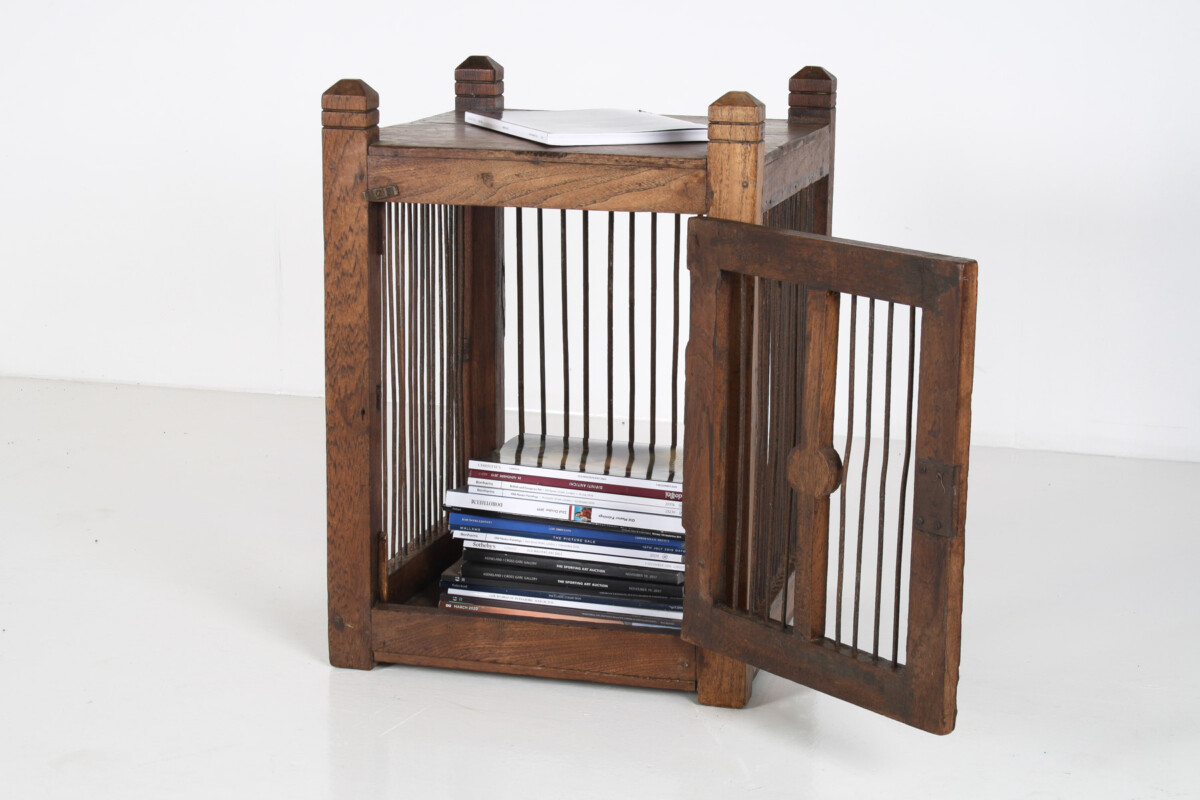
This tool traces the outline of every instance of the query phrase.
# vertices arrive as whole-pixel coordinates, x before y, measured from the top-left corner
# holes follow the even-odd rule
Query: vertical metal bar
[[[588,439],[590,435],[590,377],[589,373],[591,344],[590,344],[589,321],[590,306],[589,293],[589,211],[582,211],[582,295],[583,311],[582,315],[583,363],[582,371],[583,389],[583,430],[584,450],[586,454]]]
[[[427,443],[426,466],[427,471],[426,498],[429,517],[425,532],[425,540],[429,541],[431,532],[435,524],[438,509],[435,502],[437,469],[436,452],[437,397],[436,392],[437,346],[436,307],[437,257],[437,206],[426,205],[427,224],[426,237],[427,280],[426,285],[427,319],[426,410]]]
[[[403,241],[402,208],[394,204],[388,204],[393,235],[391,247],[392,263],[394,271],[389,300],[393,307],[391,315],[392,325],[390,348],[392,359],[392,371],[389,381],[391,408],[388,418],[392,429],[392,440],[395,450],[393,455],[392,498],[391,508],[394,538],[397,546],[393,552],[399,551],[404,531],[401,527],[401,505],[404,499],[405,477],[404,471],[405,433],[402,418],[404,398],[402,391],[402,380],[404,361],[403,343],[405,338],[405,312],[402,289],[403,274],[402,255]],[[403,545],[403,551],[407,553],[407,541]]]
[[[897,527],[896,564],[894,594],[892,663],[899,664],[900,616],[903,552],[906,520],[906,506],[908,479],[912,449],[912,437],[916,335],[916,307],[909,306],[909,345],[907,371],[905,442],[902,471],[900,481],[901,487]]]
[[[547,435],[547,411],[545,337],[545,283],[543,209],[537,208],[536,213],[537,248],[538,288],[539,364],[540,384],[540,431],[543,438]]]
[[[857,532],[853,630],[852,635],[852,648],[858,650],[858,635],[860,619],[861,581],[864,536],[865,508],[869,458],[871,445],[874,336],[875,322],[875,299],[870,297],[868,307],[867,374],[866,378],[864,438]]]
[[[651,213],[651,240],[650,251],[651,255],[650,278],[650,358],[649,417],[650,424],[649,443],[652,457],[656,442],[657,414],[656,408],[657,392],[656,374],[657,370],[657,309],[658,305],[657,292],[657,252],[658,240],[657,229],[658,213]]]
[[[855,415],[855,373],[857,310],[858,296],[850,295],[850,312],[848,358],[847,423],[847,430],[843,456],[843,474],[848,474],[851,461]],[[842,630],[845,560],[845,545],[847,502],[847,483],[843,479],[839,494],[839,519],[838,562],[835,615],[835,641],[842,642]]]
[[[420,299],[420,225],[419,208],[415,203],[409,207],[410,219],[410,274],[412,347],[410,401],[410,427],[413,443],[411,459],[411,486],[410,490],[413,518],[411,538],[414,546],[418,543],[422,518],[421,494],[422,476],[418,465],[423,441],[420,423],[420,381],[422,334],[421,330],[422,310]]]
[[[409,478],[407,493],[410,517],[409,534],[410,546],[417,546],[420,526],[420,514],[419,491],[421,476],[418,464],[421,441],[419,423],[419,403],[418,382],[420,363],[420,345],[421,341],[419,291],[420,280],[418,251],[419,247],[419,222],[416,204],[409,204],[407,208],[408,230],[407,248],[408,264],[407,268],[409,299],[409,360],[408,381],[409,385],[407,409],[410,440],[408,472]]]
[[[673,312],[671,386],[671,458],[669,479],[673,477],[676,467],[678,438],[679,370],[680,289],[681,237],[681,215],[677,214],[674,217],[673,287]]]
[[[608,391],[607,408],[607,442],[610,449],[614,439],[614,418],[613,397],[614,393],[613,374],[613,319],[614,305],[613,301],[614,281],[614,225],[615,213],[610,211],[607,218],[608,222],[608,264],[607,349],[607,387]]]
[[[516,248],[517,312],[517,345],[518,425],[518,433],[523,439],[525,432],[525,356],[524,333],[524,292],[523,208],[517,207],[515,211],[516,221]]]
[[[628,319],[629,341],[629,412],[628,417],[630,458],[632,458],[632,449],[635,439],[635,427],[636,365],[635,320],[636,292],[635,283],[636,272],[635,259],[635,225],[636,217],[634,212],[630,212],[628,241],[629,251],[629,304]]]
[[[421,320],[422,337],[421,370],[421,388],[422,478],[420,496],[423,515],[419,531],[421,544],[425,543],[432,515],[430,501],[430,449],[432,445],[430,425],[430,368],[432,341],[430,326],[431,309],[429,292],[430,280],[430,206],[423,203],[420,207],[421,223],[421,244],[420,248],[421,270],[421,280],[420,293],[422,309]]]
[[[564,438],[570,438],[570,418],[571,414],[570,397],[570,370],[568,324],[569,315],[568,306],[568,257],[567,212],[564,208],[560,213],[561,299],[561,317],[563,364],[563,398]],[[563,451],[565,458],[568,448],[564,446]]]
[[[890,419],[893,341],[894,302],[889,301],[887,309],[886,342],[883,448],[879,494],[878,523],[878,537],[876,559],[876,581],[874,610],[873,657],[879,659],[880,623],[884,551],[887,472],[890,449]]]
[[[394,338],[394,327],[392,295],[392,283],[395,273],[393,261],[395,239],[390,205],[385,204],[383,211],[384,225],[380,301],[380,354],[382,361],[380,365],[380,382],[377,389],[382,439],[381,458],[382,464],[380,485],[383,528],[387,545],[387,557],[392,553],[392,504],[394,500],[393,481],[394,477],[393,462],[396,452],[393,429],[390,423],[390,388],[394,359],[390,349]]]

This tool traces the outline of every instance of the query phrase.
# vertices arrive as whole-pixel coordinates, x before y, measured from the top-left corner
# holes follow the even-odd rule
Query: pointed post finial
[[[503,110],[503,67],[489,56],[475,55],[467,58],[455,69],[455,111],[471,111],[490,112]]]
[[[728,92],[708,107],[708,188],[709,200],[708,215],[717,218],[760,224],[762,215],[765,105],[747,91]]]
[[[836,77],[823,68],[815,66],[806,66],[792,76],[789,82],[789,120],[799,122],[830,123],[836,104]]]
[[[378,104],[379,94],[361,79],[341,79],[322,94],[322,123],[327,128],[366,129],[377,125],[379,120]]]

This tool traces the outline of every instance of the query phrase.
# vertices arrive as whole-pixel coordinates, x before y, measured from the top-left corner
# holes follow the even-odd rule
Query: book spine
[[[593,529],[579,526],[554,526],[501,517],[481,517],[477,515],[462,515],[451,512],[450,528],[485,531],[498,530],[524,532],[546,537],[553,537],[557,540],[593,544],[602,544],[645,547],[668,552],[684,550],[684,541],[679,538],[659,536],[649,532],[617,531],[598,528]]]
[[[547,608],[495,600],[482,600],[456,595],[451,591],[443,592],[438,607],[459,611],[508,615],[536,618],[579,621],[584,620],[595,623],[610,624],[678,630],[681,626],[679,622],[672,620],[665,620],[599,611],[561,608],[551,610]]]
[[[553,553],[537,552],[549,549],[527,547],[516,545],[506,547],[484,542],[464,541],[463,561],[510,567],[563,572],[574,574],[626,580],[659,583],[674,586],[682,583],[683,573],[678,569],[663,569],[646,562],[641,565],[636,565],[590,560],[581,555],[565,558]]]
[[[600,576],[571,574],[494,565],[464,560],[461,566],[461,575],[470,582],[512,586],[555,587],[561,590],[617,597],[658,599],[670,601],[680,601],[683,596],[683,587],[654,583],[647,583]]]
[[[497,496],[565,503],[589,503],[598,508],[658,514],[669,516],[681,516],[682,506],[681,502],[641,498],[615,494],[596,493],[517,483],[511,483],[471,477],[468,481],[468,492],[491,496]]]
[[[449,517],[450,527],[469,527],[489,530],[494,529],[590,537],[606,537],[616,535],[625,541],[641,541],[664,544],[673,544],[677,547],[683,547],[684,537],[676,534],[638,529],[627,529],[598,526],[577,525],[517,516],[491,513],[475,514],[468,511],[451,510]]]
[[[455,576],[443,576],[440,585],[444,588],[483,591],[492,591],[517,597],[527,597],[546,598],[557,601],[607,604],[628,610],[631,609],[682,612],[682,603],[677,601],[657,598],[631,598],[612,594],[588,593],[577,591],[564,591],[550,587],[537,587],[522,585],[513,586],[500,581],[467,578]]]
[[[571,542],[556,542],[551,546],[563,551],[622,557],[635,556],[642,559],[656,561],[682,563],[684,554],[677,552],[673,553],[637,550],[627,548],[579,544]],[[453,537],[459,539],[487,542],[506,545],[547,545],[546,540],[517,532],[505,532],[501,531],[487,532],[452,530]]]
[[[515,602],[546,607],[572,608],[582,610],[603,611],[662,619],[682,620],[682,610],[622,605],[608,598],[595,602],[584,599],[569,599],[565,596],[556,596],[552,593],[543,594],[529,593],[521,593],[516,590],[478,589],[457,585],[451,588],[451,593],[458,596]]]
[[[499,532],[520,534],[543,542],[597,546],[604,546],[620,548],[631,554],[648,552],[683,554],[683,549],[677,545],[591,537],[584,535],[571,535],[522,531],[504,531],[502,528]],[[467,532],[493,532],[497,529],[473,529],[470,525],[451,529]]]
[[[678,503],[682,502],[682,488],[677,485],[671,490],[646,486],[633,486],[594,479],[585,473],[578,473],[579,477],[572,473],[560,470],[558,476],[549,476],[538,474],[527,474],[504,469],[499,465],[494,469],[469,469],[469,478],[475,478],[526,485],[534,485],[568,490],[573,493],[580,492],[622,495],[656,500],[671,501]]]
[[[599,473],[577,472],[550,467],[540,467],[521,464],[509,464],[493,461],[473,459],[468,462],[468,470],[519,476],[547,478],[557,480],[578,480],[615,488],[664,491],[664,499],[682,499],[682,483],[663,481]],[[677,498],[670,497],[671,494],[678,494]]]
[[[594,525],[630,528],[684,534],[681,518],[656,514],[613,510],[575,504],[556,503],[515,498],[482,496],[459,490],[447,490],[444,505],[454,508],[471,509],[503,514],[568,521],[583,525]]]

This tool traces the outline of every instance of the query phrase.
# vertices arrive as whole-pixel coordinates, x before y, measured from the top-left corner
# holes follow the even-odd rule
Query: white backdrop
[[[806,63],[823,65],[839,77],[835,235],[977,258],[981,262],[973,437],[975,443],[1190,460],[1200,459],[1199,260],[1189,236],[1200,210],[1199,3],[843,3],[763,2],[733,10],[733,4],[569,3],[26,3],[0,11],[0,71],[6,87],[0,139],[0,374],[318,395],[323,385],[319,95],[340,77],[362,77],[379,91],[385,126],[452,108],[452,68],[470,53],[490,54],[506,68],[506,103],[512,107],[620,106],[695,115],[728,89],[748,90],[765,102],[770,116],[785,116],[787,77]]]

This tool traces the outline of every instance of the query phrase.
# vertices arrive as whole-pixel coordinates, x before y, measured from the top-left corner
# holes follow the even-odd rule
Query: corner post
[[[462,208],[463,231],[464,323],[466,340],[463,344],[463,405],[465,416],[467,458],[481,458],[504,443],[504,329],[503,208],[468,206]],[[503,67],[488,56],[470,56],[455,69],[455,111],[495,112],[503,110]]]
[[[811,452],[833,452],[833,429],[840,300],[837,292],[814,292],[804,298],[804,384],[806,388],[801,409],[801,438],[803,446]],[[798,192],[799,231],[831,236],[835,136],[836,78],[822,67],[806,66],[794,74],[789,80],[789,122],[829,126],[828,149],[825,157],[826,175]],[[794,592],[794,628],[797,634],[814,641],[822,637],[825,631],[828,552],[829,501],[827,495],[806,491],[799,498],[801,504],[796,581]]]
[[[708,217],[757,224],[762,224],[763,208],[765,106],[747,92],[731,92],[724,95],[709,107],[708,182]],[[719,653],[701,648],[698,653],[697,676],[698,699],[701,704],[737,708],[744,707],[749,702],[755,670],[747,664]],[[744,279],[735,293],[742,323],[730,325],[730,349],[735,365],[731,383],[742,388],[750,378],[753,367],[749,355],[753,352],[750,323],[755,311],[756,283]],[[731,483],[725,497],[712,499],[715,513],[722,513],[733,523],[732,515],[750,512],[739,508],[738,497],[754,497],[753,490]],[[745,442],[753,441],[749,409],[739,409],[735,404],[730,428]],[[708,543],[722,552],[707,554],[709,564],[725,564],[726,541]],[[730,600],[726,587],[713,586],[714,596]],[[722,527],[732,533],[747,527],[730,524]],[[726,581],[725,570],[716,570],[716,581]],[[744,575],[739,584],[743,592],[749,583]],[[740,474],[749,474],[743,462]],[[745,526],[752,525],[752,520],[746,519]]]
[[[380,527],[377,494],[380,464],[376,391],[379,380],[379,261],[381,229],[379,207],[366,201],[368,147],[378,139],[378,94],[362,80],[344,79],[322,94],[322,134],[325,258],[325,319],[328,590],[329,657],[334,666],[365,669],[373,667],[371,611],[378,594],[378,549],[375,531]]]
[[[831,236],[831,227],[833,192],[836,103],[836,77],[823,68],[815,66],[806,66],[792,76],[789,82],[789,122],[829,125],[829,148],[827,156],[827,175],[802,192],[801,196],[803,231]]]

